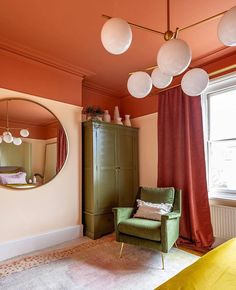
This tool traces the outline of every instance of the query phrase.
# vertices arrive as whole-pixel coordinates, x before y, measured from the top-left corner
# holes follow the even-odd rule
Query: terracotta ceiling
[[[104,87],[113,92],[117,96],[123,96],[128,94],[126,87],[129,72],[140,70],[156,65],[156,56],[159,48],[164,43],[164,39],[159,35],[132,27],[133,35],[133,42],[128,51],[122,55],[112,55],[105,51],[101,43],[100,36],[101,29],[106,20],[100,15],[105,14],[115,17],[121,17],[128,21],[156,30],[166,31],[166,0],[62,0],[23,0],[17,1],[1,0],[0,19],[0,43],[10,43],[20,47],[45,56],[45,57],[52,58],[85,70],[86,74],[85,84],[97,87]],[[196,26],[180,33],[179,37],[185,40],[191,46],[193,57],[192,66],[203,64],[233,52],[235,48],[223,46],[217,39],[217,24],[219,20],[212,21]],[[180,0],[176,1],[172,0],[170,4],[171,20],[171,28],[174,32],[177,26],[181,28],[231,8],[236,5],[235,0],[218,1],[214,0]]]
[[[22,100],[10,100],[8,103],[8,115],[10,127],[11,127],[11,123],[20,123],[29,125],[34,126],[46,126],[52,123],[57,122],[57,120],[53,114],[42,106],[30,101]],[[0,121],[6,121],[7,103],[5,100],[4,101],[0,101]]]

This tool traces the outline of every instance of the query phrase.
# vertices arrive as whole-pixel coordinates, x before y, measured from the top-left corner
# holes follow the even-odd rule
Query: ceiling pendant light
[[[152,88],[152,80],[150,76],[145,72],[139,71],[141,72],[136,72],[130,75],[130,76],[127,83],[128,90],[130,94],[134,97],[139,98],[143,98],[149,94]]]
[[[217,32],[219,40],[225,45],[228,46],[236,46],[236,6],[234,6],[223,15],[218,25],[218,30]]]
[[[12,143],[15,145],[21,145],[22,143],[22,141],[20,137],[14,137],[10,131],[11,130],[18,130],[20,129],[20,136],[24,137],[28,137],[29,136],[29,132],[27,129],[14,128],[10,128],[9,125],[9,100],[7,100],[6,103],[7,104],[6,111],[6,127],[0,127],[0,129],[7,130],[3,132],[2,136],[0,136],[0,142],[1,144],[3,140],[6,143]]]
[[[172,76],[177,76],[184,72],[187,69],[191,62],[192,54],[190,47],[184,40],[177,38],[179,32],[220,17],[221,15],[222,17],[218,26],[218,37],[226,46],[236,46],[236,6],[227,11],[222,12],[182,28],[176,28],[175,32],[171,31],[170,22],[170,0],[167,0],[167,28],[166,32],[157,31],[134,23],[128,22],[119,18],[112,18],[106,15],[101,15],[104,17],[109,19],[104,25],[102,29],[102,42],[106,50],[114,54],[120,54],[126,51],[130,46],[132,39],[132,32],[130,26],[131,26],[155,33],[163,36],[166,41],[161,47],[157,55],[157,60],[158,70],[154,70],[152,74],[152,78],[145,72],[138,72],[132,73],[128,80],[128,90],[131,95],[138,98],[143,98],[151,91],[150,82],[150,78],[152,81],[154,86],[161,89],[167,87],[172,80]],[[203,69],[194,69],[187,72],[184,77],[181,84],[184,91],[188,95],[193,96],[201,94],[207,86],[209,81],[209,76]],[[147,71],[154,67],[145,69]]]
[[[183,77],[181,83],[182,90],[189,96],[198,96],[202,94],[205,90],[207,87],[209,83],[209,77],[207,73],[207,72],[200,68],[196,68],[189,70]]]
[[[111,18],[104,24],[101,33],[101,40],[104,47],[109,53],[114,54],[116,55],[121,54],[128,50],[132,41],[132,31],[129,24],[124,20],[120,18]]]
[[[23,137],[28,137],[29,135],[29,131],[26,129],[21,129],[20,131],[20,135]]]
[[[12,134],[9,132],[4,132],[3,135],[3,141],[7,143],[12,143],[13,139]]]
[[[157,62],[158,66],[163,73],[170,76],[176,76],[180,74],[186,70],[189,65],[191,61],[191,50],[187,43],[184,41],[180,39],[172,39],[164,43],[159,50],[157,57]]]
[[[162,72],[159,68],[155,68],[152,72],[151,76],[153,85],[154,86],[157,88],[161,89],[165,88],[171,84],[173,77],[165,74],[163,73]]]
[[[22,142],[21,138],[17,137],[13,137],[13,144],[18,146],[22,144]]]

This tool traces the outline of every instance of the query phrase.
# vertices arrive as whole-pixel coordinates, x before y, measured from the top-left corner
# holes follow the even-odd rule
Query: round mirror
[[[65,132],[59,121],[54,114],[40,104],[24,99],[5,99],[0,101],[0,185],[10,188],[25,189],[37,187],[46,183],[53,179],[61,169],[66,161],[67,153],[67,140]]]

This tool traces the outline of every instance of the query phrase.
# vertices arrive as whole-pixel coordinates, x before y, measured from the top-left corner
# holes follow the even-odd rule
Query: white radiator
[[[230,239],[231,238],[236,237],[236,207],[232,207],[216,205],[211,205],[210,208],[212,225],[213,227],[213,231],[214,237],[226,239]]]

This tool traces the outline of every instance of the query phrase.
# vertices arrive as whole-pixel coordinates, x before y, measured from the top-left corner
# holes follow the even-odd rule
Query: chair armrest
[[[182,214],[178,211],[174,211],[162,216],[161,219],[161,235],[162,251],[166,253],[168,252],[178,238],[179,236],[179,219],[181,215]]]
[[[161,221],[169,220],[173,219],[178,218],[182,215],[181,214],[179,211],[174,211],[172,212],[171,212],[167,214],[161,216]]]
[[[132,216],[134,209],[133,207],[119,207],[117,208],[113,208],[112,210],[114,214],[115,220],[116,223],[118,224],[123,220],[130,218]]]
[[[116,241],[120,241],[119,237],[118,224],[122,221],[127,219],[131,217],[134,211],[134,208],[128,207],[121,207],[117,208],[113,208],[112,210],[114,214],[114,225],[116,236]]]

